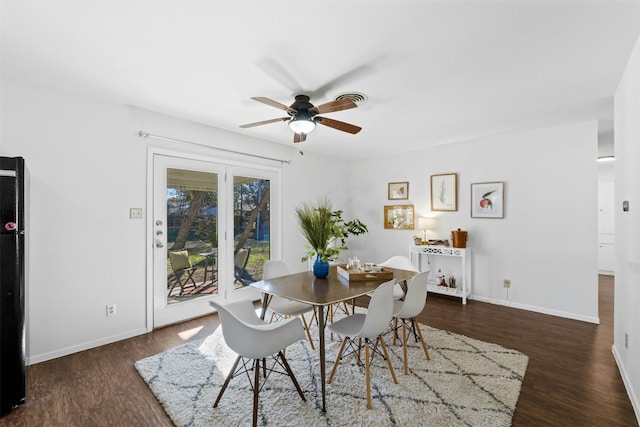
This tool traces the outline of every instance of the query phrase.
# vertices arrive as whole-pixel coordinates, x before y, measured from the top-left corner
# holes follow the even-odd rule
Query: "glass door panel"
[[[264,262],[270,258],[271,244],[271,217],[270,213],[271,207],[270,199],[271,189],[271,183],[269,179],[235,175],[233,179],[233,214],[234,260],[234,289],[240,289],[247,286],[251,283],[262,279],[262,269]]]
[[[217,224],[218,214],[218,198],[217,183],[218,177],[216,173],[167,168],[167,189],[166,193],[167,213],[166,223],[167,227],[167,284],[169,288],[167,303],[171,304],[218,293],[217,266],[218,238]]]
[[[154,155],[154,165],[153,236],[154,240],[153,259],[153,291],[154,297],[153,322],[156,327],[212,312],[207,301],[219,295],[219,225],[224,218],[219,189],[223,188],[224,166],[214,163],[161,155]]]

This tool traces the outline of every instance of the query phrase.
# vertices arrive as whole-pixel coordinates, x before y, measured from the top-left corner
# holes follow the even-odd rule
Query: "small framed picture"
[[[395,206],[384,206],[384,229],[415,229],[414,218],[414,205],[397,205]]]
[[[388,200],[400,200],[409,198],[409,182],[390,182],[388,185]]]
[[[457,211],[457,173],[451,173],[449,174],[445,174],[431,175],[430,192],[431,190],[431,211]]]
[[[471,183],[471,218],[504,218],[504,182],[488,182],[484,183]]]

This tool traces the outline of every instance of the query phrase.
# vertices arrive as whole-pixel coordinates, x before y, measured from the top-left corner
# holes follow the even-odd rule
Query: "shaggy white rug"
[[[327,386],[327,412],[321,410],[318,351],[312,351],[307,341],[301,341],[287,348],[286,356],[307,400],[302,402],[288,376],[272,374],[259,396],[259,424],[263,426],[488,426],[510,426],[529,357],[519,352],[445,331],[421,325],[431,359],[427,361],[421,348],[412,338],[409,342],[409,375],[403,375],[402,345],[392,345],[390,334],[386,340],[399,383],[394,384],[385,362],[379,355],[372,361],[372,387],[373,409],[367,411],[364,370],[356,365],[354,355],[343,359],[332,384]],[[219,327],[211,336],[136,362],[135,366],[176,426],[239,426],[252,425],[252,391],[245,375],[232,379],[218,407],[214,409],[212,405],[236,356],[226,345]],[[340,344],[337,336],[331,342],[327,333],[327,376],[331,369]],[[317,329],[311,335],[317,338]]]

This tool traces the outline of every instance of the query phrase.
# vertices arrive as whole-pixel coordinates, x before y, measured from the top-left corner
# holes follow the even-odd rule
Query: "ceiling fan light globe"
[[[294,117],[289,122],[289,126],[292,131],[299,134],[306,134],[310,133],[314,129],[316,125],[313,119],[302,118]]]

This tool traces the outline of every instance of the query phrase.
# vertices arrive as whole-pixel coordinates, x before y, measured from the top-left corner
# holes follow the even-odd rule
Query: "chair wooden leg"
[[[366,340],[365,347],[365,379],[366,383],[367,405],[367,409],[372,409],[371,395],[370,378],[370,367],[369,346],[369,342],[370,341]]]
[[[396,343],[396,339],[398,326],[398,318],[396,317],[394,317],[393,322],[393,344],[395,347]]]
[[[274,312],[272,312],[270,317],[269,319],[269,323],[272,323],[276,313]]]
[[[344,300],[343,303],[343,307],[345,311],[345,314],[348,315],[349,315],[349,311],[347,303]]]
[[[327,384],[331,384],[341,358],[348,339],[349,338],[345,337],[342,342],[337,356],[329,378],[327,382]]]
[[[407,337],[406,324],[403,319],[402,324],[402,337],[403,351],[404,373],[406,375],[408,375],[408,363],[407,358],[408,360],[407,347]]]
[[[259,376],[260,378],[259,370],[260,360],[254,360],[255,368],[253,398],[253,427],[257,427],[258,404],[259,388]]]
[[[358,338],[358,348],[356,353],[355,351],[356,363],[358,365],[362,365],[361,353],[362,345],[362,338]]]
[[[429,355],[425,340],[424,340],[422,332],[416,319],[414,318],[413,317],[412,321],[414,328],[414,330],[418,333],[422,347],[424,351],[426,358],[426,360],[430,360],[430,355]]]
[[[329,307],[329,311],[328,316],[329,314],[329,319],[330,323],[333,323],[333,304],[330,304]],[[331,332],[330,335],[330,339],[332,342],[333,338],[333,332]],[[326,322],[325,323],[326,325]]]
[[[315,346],[314,345],[313,340],[310,334],[309,325],[306,321],[304,314],[301,314],[300,316],[305,330],[312,350],[315,350]]]
[[[241,356],[238,356],[235,361],[219,393],[214,403],[213,407],[216,408],[226,389],[236,370],[237,366],[241,359]]]
[[[395,371],[391,362],[386,346],[382,337],[378,337],[378,341],[379,340],[385,356],[387,363],[393,379],[396,384],[398,383],[395,373]]]
[[[288,363],[282,350],[279,354],[280,357],[284,367],[291,379],[302,400],[306,402],[306,399]]]

